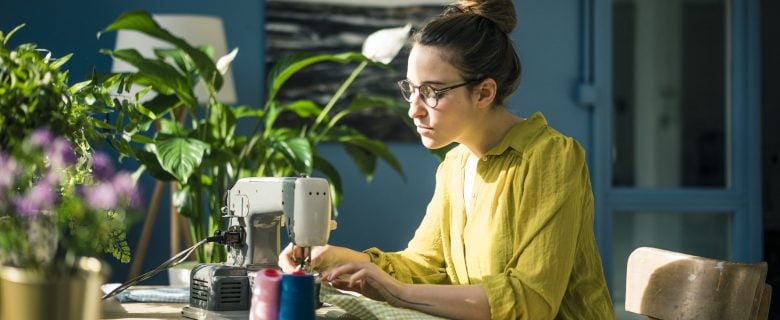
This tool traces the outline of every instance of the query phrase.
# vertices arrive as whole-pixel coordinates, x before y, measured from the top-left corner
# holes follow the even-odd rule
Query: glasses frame
[[[407,79],[398,80],[397,84],[405,101],[412,103],[412,97],[416,91],[419,97],[421,87],[428,87],[433,93],[435,98],[435,102],[432,106],[428,103],[426,97],[422,97],[422,100],[425,105],[431,108],[435,109],[438,104],[439,100],[443,94],[449,91],[466,85],[481,81],[483,79],[473,79],[457,84],[442,88],[435,88],[429,84],[424,83],[420,85],[415,85]],[[412,89],[410,93],[408,99],[404,94],[404,83],[408,83]]]

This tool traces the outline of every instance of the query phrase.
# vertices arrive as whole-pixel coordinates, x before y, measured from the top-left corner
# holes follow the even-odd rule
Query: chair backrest
[[[625,310],[659,319],[756,319],[763,314],[763,320],[768,316],[769,300],[772,288],[765,284],[767,269],[767,264],[763,262],[751,264],[712,259],[649,247],[642,247],[633,251],[628,260],[627,270]]]
[[[771,287],[769,284],[765,284],[758,310],[757,318],[756,319],[760,320],[764,320],[768,319],[769,315],[769,308],[771,300]]]

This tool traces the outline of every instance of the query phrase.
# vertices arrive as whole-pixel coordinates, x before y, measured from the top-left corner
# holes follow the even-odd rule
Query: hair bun
[[[506,33],[509,33],[513,31],[517,24],[517,19],[512,0],[457,0],[454,5],[458,7],[463,13],[472,13],[483,17],[490,20],[498,26],[500,30]]]

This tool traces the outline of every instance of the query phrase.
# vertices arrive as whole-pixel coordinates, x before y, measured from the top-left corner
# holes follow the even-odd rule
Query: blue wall
[[[12,46],[25,42],[33,42],[52,51],[55,57],[73,53],[73,58],[63,68],[70,70],[71,83],[83,80],[92,69],[105,72],[110,71],[111,58],[98,52],[102,48],[113,48],[116,33],[103,34],[99,39],[95,35],[123,12],[140,9],[155,13],[178,13],[215,15],[223,17],[227,35],[228,48],[239,47],[241,51],[232,66],[240,104],[260,106],[263,82],[263,23],[264,15],[262,2],[256,1],[238,0],[226,2],[200,0],[132,1],[112,1],[80,0],[68,2],[0,2],[0,29],[6,33],[19,24],[26,23],[25,27],[13,37]],[[427,150],[417,143],[407,144],[390,144],[391,149],[401,161],[406,177],[405,181],[384,163],[379,163],[373,183],[367,183],[339,145],[323,145],[320,150],[341,171],[345,197],[339,209],[339,227],[331,236],[331,243],[359,249],[377,246],[386,250],[401,250],[411,237],[424,212],[433,190],[435,169],[438,162]],[[141,272],[149,271],[169,257],[169,217],[167,213],[169,203],[165,197],[155,223],[152,239]],[[107,257],[112,264],[111,282],[125,282],[130,264],[120,264]],[[132,250],[136,249],[143,219],[129,231],[128,240]],[[153,180],[148,176],[141,180],[147,199],[155,186]],[[144,283],[165,283],[168,275],[162,274]],[[125,168],[134,169],[136,164],[124,163]]]
[[[349,158],[339,145],[325,145],[320,150],[332,161],[339,171],[344,182],[344,198],[339,208],[338,227],[331,235],[331,243],[360,250],[375,246],[384,250],[393,251],[403,249],[411,238],[425,211],[427,205],[433,193],[436,169],[439,161],[432,156],[429,151],[419,144],[389,144],[389,146],[394,154],[399,158],[406,177],[405,181],[394,171],[384,163],[379,164],[373,182],[367,183],[356,168],[350,164]]]
[[[12,44],[33,41],[59,55],[74,53],[74,57],[66,66],[71,72],[71,81],[83,80],[92,68],[108,72],[111,64],[110,58],[99,53],[99,48],[112,48],[115,34],[109,33],[96,40],[95,35],[124,11],[144,9],[153,13],[183,13],[216,15],[224,18],[229,48],[241,47],[233,68],[240,103],[260,106],[263,69],[263,34],[264,14],[262,1],[236,0],[224,2],[211,0],[119,1],[84,0],[46,3],[27,1],[6,1],[0,2],[0,30],[6,31],[23,22],[28,26],[15,36]],[[386,165],[380,162],[373,183],[366,183],[338,145],[321,145],[321,151],[340,170],[344,184],[344,199],[340,207],[339,228],[332,234],[331,243],[361,249],[376,246],[386,250],[403,249],[422,217],[433,191],[435,171],[438,161],[418,143],[390,143],[390,148],[401,161],[406,177],[405,181]],[[513,36],[525,68],[525,76],[518,93],[511,102],[511,109],[524,117],[536,111],[543,111],[554,127],[581,140],[587,149],[589,117],[586,109],[578,107],[572,98],[572,93],[579,79],[578,4],[574,2],[516,1],[520,20],[518,30]],[[142,270],[150,270],[169,257],[169,218],[164,210],[157,216],[153,237]],[[111,281],[125,281],[128,265],[115,264]],[[130,233],[129,244],[135,249],[141,223],[137,223]],[[154,185],[147,177],[143,184],[148,196]],[[163,275],[146,283],[162,283],[168,278]]]
[[[100,48],[113,48],[116,33],[106,33],[97,40],[96,33],[107,26],[123,12],[140,9],[155,13],[206,14],[222,17],[226,30],[228,48],[239,47],[240,52],[235,61],[233,71],[240,102],[245,104],[258,105],[261,100],[263,65],[257,61],[263,61],[263,48],[264,38],[263,27],[264,15],[262,1],[237,0],[226,2],[202,0],[177,0],[155,1],[148,0],[122,1],[78,0],[74,1],[0,1],[0,29],[6,32],[24,22],[27,26],[14,36],[12,45],[24,42],[37,42],[39,47],[49,49],[57,56],[74,53],[73,59],[64,67],[71,70],[71,81],[82,80],[94,68],[100,71],[110,71],[111,58],[99,53]]]
[[[233,73],[240,104],[260,105],[263,81],[264,7],[262,1],[232,0],[227,2],[208,0],[176,0],[154,1],[150,0],[116,1],[83,0],[69,1],[26,1],[2,0],[0,4],[0,29],[5,33],[25,22],[25,27],[14,35],[10,44],[13,48],[20,43],[33,42],[51,51],[56,58],[73,52],[73,58],[62,68],[70,71],[69,77],[72,84],[82,80],[94,69],[100,72],[109,72],[111,67],[111,58],[98,52],[101,48],[113,48],[116,33],[106,33],[98,39],[95,35],[107,26],[123,12],[135,10],[144,10],[154,13],[203,14],[223,17],[228,48],[239,47],[239,53],[233,64]],[[169,216],[162,209],[155,221],[153,236],[141,272],[151,270],[169,257]],[[110,280],[116,282],[125,281],[129,270],[129,264],[114,263],[112,258],[107,258],[112,264],[113,271]],[[128,243],[135,250],[143,221],[138,221],[129,232]],[[154,187],[152,178],[146,177],[141,181],[147,198]],[[167,275],[162,274],[146,283],[162,283],[167,280]],[[126,168],[135,169],[137,165],[125,163]],[[163,201],[161,208],[168,208],[169,202]]]

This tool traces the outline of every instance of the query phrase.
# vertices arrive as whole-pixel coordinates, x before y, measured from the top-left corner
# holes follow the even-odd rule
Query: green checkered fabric
[[[343,293],[328,284],[323,283],[320,292],[320,301],[339,307],[347,313],[338,317],[338,319],[384,320],[386,319],[413,320],[425,320],[444,319],[432,315],[409,309],[394,307],[385,302],[377,301],[361,296],[357,296]]]

